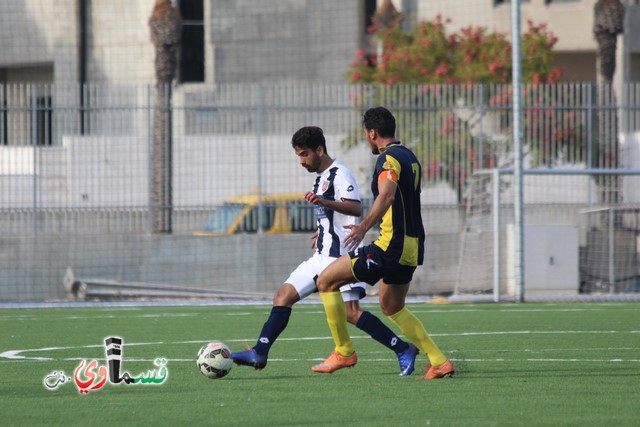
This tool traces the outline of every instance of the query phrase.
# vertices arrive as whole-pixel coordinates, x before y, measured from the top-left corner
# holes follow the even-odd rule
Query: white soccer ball
[[[223,343],[219,341],[216,341],[203,345],[197,353],[196,362],[198,368],[202,374],[208,378],[213,379],[221,378],[227,375],[230,371],[233,365],[233,361],[230,349]]]

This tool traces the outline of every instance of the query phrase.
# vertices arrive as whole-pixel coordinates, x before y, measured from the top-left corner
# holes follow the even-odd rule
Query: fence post
[[[614,218],[616,215],[616,210],[612,207],[607,208],[608,216],[608,247],[609,257],[608,261],[609,277],[609,293],[615,293],[615,262],[614,264],[615,250],[614,239],[615,235],[614,222]]]
[[[484,166],[483,164],[484,152],[483,154],[484,146],[483,148],[484,142],[483,128],[484,116],[484,84],[479,84],[479,89],[478,93],[479,99],[478,107],[479,115],[479,129],[478,148],[476,156],[476,168],[481,170]]]
[[[38,216],[37,212],[38,208],[38,151],[37,147],[38,141],[38,118],[37,95],[37,88],[36,84],[31,84],[31,95],[30,99],[31,103],[31,115],[30,119],[31,123],[31,141],[33,149],[33,210],[32,214],[33,222],[33,233],[37,235],[37,228]]]
[[[147,222],[147,230],[149,234],[153,233],[153,186],[152,179],[153,181],[152,150],[153,139],[152,132],[152,122],[153,110],[151,101],[152,95],[151,85],[147,83],[147,127],[148,125],[147,134],[148,135],[147,156],[148,191]]]
[[[494,167],[492,175],[493,201],[493,244],[494,248],[493,267],[493,298],[496,303],[500,302],[500,280],[501,282],[500,267],[501,256],[500,239],[501,226],[500,211],[500,170]]]
[[[594,84],[588,84],[587,101],[588,102],[587,109],[587,168],[594,168],[593,147],[593,135],[594,131],[593,127],[594,121],[593,122],[594,108]],[[588,182],[588,205],[591,206],[592,205],[591,194],[592,193],[591,188],[592,183],[590,179]]]
[[[524,280],[524,223],[523,212],[524,208],[523,193],[523,178],[522,103],[522,74],[520,16],[520,1],[512,2],[511,14],[512,24],[512,84],[513,138],[515,162],[515,170],[514,174],[515,182],[514,210],[515,248],[515,255],[516,302],[524,302],[525,285]]]
[[[258,173],[257,182],[258,193],[257,196],[258,200],[257,217],[258,224],[257,225],[257,233],[263,233],[263,227],[264,207],[262,203],[263,184],[262,179],[263,172],[262,145],[262,141],[264,114],[264,88],[260,83],[256,87],[256,120],[257,168]]]

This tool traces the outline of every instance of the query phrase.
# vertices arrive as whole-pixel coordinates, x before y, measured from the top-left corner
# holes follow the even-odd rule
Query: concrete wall
[[[263,296],[272,294],[282,283],[299,263],[311,255],[308,236],[301,234],[283,235],[241,235],[206,237],[198,236],[153,236],[149,235],[115,236],[50,236],[27,238],[0,238],[0,301],[63,300],[69,298],[62,282],[67,268],[71,267],[77,277],[94,277],[112,280],[155,283],[187,287],[198,287],[221,291],[254,292]],[[419,267],[410,292],[423,294],[438,289],[428,286],[428,274],[438,275],[442,269],[451,271],[452,267],[441,263],[433,263],[428,267]],[[433,251],[437,254],[438,248],[434,246]]]
[[[20,67],[30,64],[52,64],[57,77],[56,82],[77,81],[78,71],[78,55],[77,34],[78,34],[76,1],[58,0],[47,1],[33,0],[4,0],[0,6],[0,67]],[[22,76],[22,82],[27,78]]]
[[[354,57],[364,30],[360,13],[361,1],[323,0],[274,0],[257,2],[253,0],[210,0],[210,40],[213,49],[214,67],[213,79],[216,83],[245,82],[297,81],[339,83],[344,81],[342,75]]]
[[[102,211],[75,212],[66,217],[50,218],[49,225],[39,223],[36,228],[33,216],[9,212],[0,216],[0,229],[21,229],[22,233],[0,237],[0,300],[42,300],[63,299],[67,297],[62,282],[66,269],[71,266],[78,276],[102,278],[112,280],[155,283],[267,294],[273,292],[296,266],[311,254],[309,243],[310,233],[268,235],[192,236],[194,224],[204,224],[207,218],[205,213],[198,219],[182,220],[177,226],[183,234],[156,236],[144,233],[146,217],[144,212],[125,221],[116,211],[114,218]],[[493,287],[493,237],[491,227],[476,229],[462,222],[459,211],[453,208],[423,208],[423,217],[427,231],[425,264],[416,271],[411,289],[412,294],[452,293],[457,289],[463,292],[485,292]],[[587,206],[553,205],[528,206],[525,215],[528,226],[552,227],[560,224],[578,229],[578,246],[590,246],[588,236],[593,224],[582,212]],[[501,213],[503,220],[501,236],[503,256],[507,257],[508,224],[513,217],[513,209],[504,207]],[[590,264],[597,262],[607,265],[607,253],[597,248],[589,248]],[[502,290],[506,292],[510,273],[507,262],[501,262]],[[577,289],[578,283],[566,283],[566,288]],[[372,231],[365,241],[372,241],[376,235]],[[631,224],[637,228],[638,221],[636,213]],[[482,219],[490,223],[491,218],[488,212]],[[38,220],[42,222],[46,213],[39,213]],[[126,233],[126,225],[131,227],[131,233]],[[526,268],[543,268],[536,264]]]
[[[620,155],[621,167],[632,169],[640,169],[640,132],[633,133],[620,135]],[[624,177],[622,187],[623,199],[625,203],[640,203],[640,178],[635,176]]]
[[[363,2],[336,0],[273,0],[258,2],[251,0],[204,0],[205,52],[205,83],[275,82],[288,81],[335,83],[343,82],[342,76],[366,38],[364,33]],[[77,1],[61,0],[4,0],[0,5],[0,68],[22,67],[34,65],[53,67],[53,83],[77,82],[79,77],[79,14]],[[115,85],[149,83],[154,81],[154,50],[149,37],[148,21],[155,0],[89,1],[87,39],[87,80],[96,83],[107,82]],[[558,1],[546,5],[544,0],[529,0],[521,5],[523,29],[529,19],[537,23],[546,23],[559,39],[556,49],[560,52],[577,54],[595,52],[596,44],[592,34],[594,0]],[[511,29],[510,8],[508,2],[495,6],[493,0],[393,0],[396,8],[408,14],[408,22],[433,18],[438,14],[451,19],[450,28],[455,29],[472,25],[510,34]],[[629,5],[627,17],[627,48],[629,54],[640,52],[635,29],[640,28],[640,6]],[[199,85],[187,84],[177,88],[191,90]],[[637,74],[633,67],[630,76]]]
[[[140,0],[124,2],[112,1],[90,1],[89,13],[87,73],[89,82],[108,82],[118,84],[143,84],[155,81],[154,61],[155,53],[154,47],[151,42],[148,21],[154,6],[154,0]]]
[[[205,83],[297,81],[335,83],[343,81],[342,76],[354,56],[364,32],[360,1],[324,0],[272,0],[261,2],[250,0],[204,0],[205,52]],[[79,13],[77,0],[3,0],[0,5],[0,68],[23,67],[30,64],[52,64],[54,69],[53,83],[77,82],[79,77]],[[107,82],[115,85],[149,83],[154,81],[154,48],[150,40],[148,22],[155,0],[110,0],[88,2],[87,55],[87,81],[95,83]]]

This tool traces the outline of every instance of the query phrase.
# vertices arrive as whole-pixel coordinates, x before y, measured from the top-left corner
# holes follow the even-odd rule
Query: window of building
[[[0,145],[53,145],[53,113],[52,109],[53,101],[50,88],[53,81],[53,63],[0,68]]]
[[[38,145],[52,145],[52,120],[53,116],[52,111],[52,100],[51,96],[39,96],[35,98],[36,106],[34,114],[35,114],[35,124],[36,128],[35,143]]]
[[[365,52],[365,56],[370,66],[374,63],[373,58],[375,55],[375,48],[372,44],[372,35],[369,31],[373,24],[373,15],[375,14],[377,6],[377,0],[364,0],[363,19],[363,26],[362,43],[361,45]]]
[[[205,82],[205,46],[204,9],[203,0],[178,0],[178,7],[183,20],[182,44],[181,49],[179,69],[179,80],[184,83],[193,82]]]
[[[2,86],[1,100],[0,109],[0,145],[8,145],[8,114],[7,95],[6,97],[7,90],[7,86],[6,81],[2,81]],[[2,73],[1,69],[0,73]]]
[[[376,9],[376,0],[364,0],[364,31],[368,33],[368,29],[374,24],[372,18],[375,13]]]

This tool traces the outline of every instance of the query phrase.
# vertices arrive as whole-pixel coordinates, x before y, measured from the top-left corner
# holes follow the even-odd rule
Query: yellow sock
[[[336,346],[335,350],[343,356],[350,356],[354,351],[352,342],[347,328],[346,311],[344,301],[340,292],[321,292],[320,296],[323,302],[328,324]]]
[[[406,337],[412,342],[417,345],[420,350],[427,355],[432,366],[438,366],[443,364],[447,359],[442,353],[436,344],[429,336],[423,324],[405,307],[397,313],[388,317],[394,324],[398,326]]]

